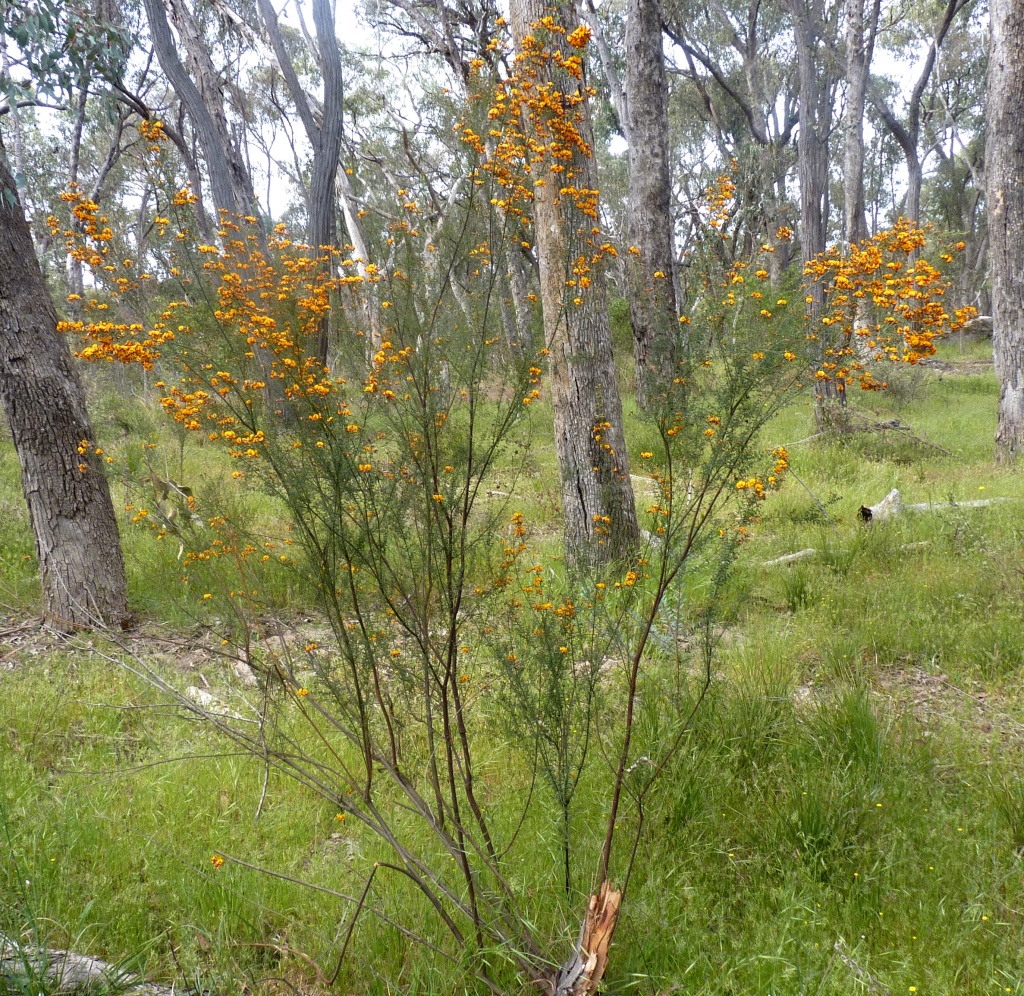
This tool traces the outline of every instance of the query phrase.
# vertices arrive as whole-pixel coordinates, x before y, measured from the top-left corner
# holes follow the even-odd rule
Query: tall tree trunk
[[[0,394],[21,466],[23,488],[36,543],[46,619],[65,630],[105,623],[126,627],[129,623],[124,565],[113,506],[85,406],[84,393],[65,342],[57,332],[57,318],[32,245],[31,236],[3,148],[0,143]]]
[[[908,183],[905,207],[905,218],[916,228],[920,225],[921,197],[923,182],[923,168],[921,160],[918,154],[915,139],[915,146],[913,150],[906,150],[905,155],[908,178]]]
[[[638,542],[639,531],[625,445],[622,409],[613,354],[603,264],[595,264],[588,275],[590,287],[568,287],[577,258],[589,260],[595,250],[591,230],[594,220],[583,213],[569,195],[559,196],[560,188],[571,182],[574,187],[592,191],[597,188],[595,164],[576,147],[563,175],[552,173],[549,156],[533,167],[535,194],[533,219],[539,260],[542,310],[549,363],[557,458],[560,468],[563,523],[567,561],[578,564],[598,563],[633,552]],[[534,25],[550,13],[567,32],[575,29],[574,6],[567,2],[546,6],[542,0],[514,0],[510,10],[515,46],[522,52],[525,36],[538,33]],[[557,73],[550,63],[538,69],[540,85],[569,86],[569,74]],[[582,102],[576,128],[592,149],[591,123],[587,103]]]
[[[191,120],[198,136],[205,160],[215,209],[245,216],[256,209],[255,193],[247,166],[229,132],[218,80],[208,52],[189,11],[177,0],[174,10],[176,22],[191,63],[191,73],[180,60],[168,20],[163,0],[144,0],[151,37],[159,64]]]
[[[797,55],[799,86],[799,117],[798,162],[801,214],[800,236],[803,262],[807,262],[824,250],[826,238],[826,204],[828,180],[828,139],[831,122],[831,80],[820,64],[820,42],[828,42],[822,35],[821,13],[817,8],[817,0],[791,0]]]
[[[668,103],[662,43],[662,20],[659,0],[628,0],[625,40],[627,137],[629,150],[629,208],[628,239],[640,252],[629,257],[629,302],[634,341],[636,404],[644,410],[648,403],[675,374],[678,323],[673,277],[674,259],[668,138],[669,134]]]
[[[986,194],[989,216],[994,358],[1000,385],[996,439],[997,458],[1014,460],[1024,453],[1024,0],[992,0],[988,87],[986,107]]]
[[[321,246],[336,246],[337,234],[335,186],[342,140],[343,86],[341,59],[336,37],[333,6],[330,0],[314,0],[312,10],[320,57],[319,61],[324,83],[324,96],[321,119],[317,121],[306,93],[302,88],[290,56],[284,44],[276,12],[270,0],[259,0],[259,7],[279,66],[311,146],[313,154],[308,209],[308,240],[314,251],[319,252]],[[327,364],[329,324],[326,314],[319,322],[317,352],[321,364]]]
[[[868,237],[864,188],[864,147],[863,124],[870,67],[880,7],[879,0],[874,1],[867,23],[865,23],[865,0],[846,0],[846,84],[847,92],[844,128],[844,230],[846,243],[855,245]]]
[[[831,95],[832,83],[829,70],[822,66],[821,48],[828,46],[829,40],[825,35],[824,13],[818,0],[790,0],[797,54],[799,86],[799,117],[798,162],[801,213],[800,238],[804,266],[825,249],[826,235],[828,183],[828,142],[832,109]],[[833,379],[816,381],[817,416],[820,425],[830,417],[826,410],[829,402],[836,400],[839,393]],[[808,288],[810,317],[815,328],[821,315],[825,291],[820,281],[813,281]],[[827,345],[823,336],[821,362],[825,363]]]

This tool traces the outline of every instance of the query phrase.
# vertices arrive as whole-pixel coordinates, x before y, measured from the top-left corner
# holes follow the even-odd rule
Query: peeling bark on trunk
[[[675,376],[677,331],[678,327],[673,275],[674,251],[668,140],[669,132],[668,105],[662,42],[662,18],[658,0],[628,0],[625,38],[626,72],[626,128],[629,147],[629,208],[628,239],[640,252],[629,257],[629,307],[634,340],[636,405],[641,410]]]
[[[1024,0],[991,0],[991,35],[987,103],[986,176],[991,266],[994,366],[1000,383],[996,440],[997,458],[1014,461],[1024,453]]]
[[[554,996],[591,996],[596,993],[607,966],[609,948],[616,928],[621,897],[621,892],[613,887],[608,881],[604,881],[596,894],[591,897],[573,956],[561,969],[554,987]]]
[[[123,561],[116,518],[85,406],[84,394],[65,342],[56,331],[57,317],[40,270],[31,237],[3,149],[0,144],[0,394],[21,466],[22,480],[40,568],[45,617],[54,626],[68,630],[105,623],[126,627],[130,624]]]
[[[595,251],[589,240],[592,221],[574,208],[571,198],[557,196],[564,179],[551,172],[547,160],[534,167],[534,179],[544,183],[535,187],[534,224],[540,267],[541,299],[550,376],[556,450],[561,479],[562,513],[567,562],[579,564],[601,563],[634,552],[640,538],[624,436],[622,406],[614,362],[604,274],[599,263],[590,274],[591,285],[574,300],[567,285],[576,256]],[[510,5],[513,36],[518,49],[541,17],[551,14],[569,31],[576,29],[573,5],[545,5],[543,0],[516,0]],[[598,187],[594,162],[575,150],[571,165],[574,186],[592,190]],[[592,146],[591,122],[585,102],[578,128],[584,140]]]

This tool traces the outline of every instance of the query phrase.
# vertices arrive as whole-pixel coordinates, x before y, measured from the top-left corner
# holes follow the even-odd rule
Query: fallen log
[[[807,548],[791,554],[785,555],[761,563],[763,567],[781,566],[811,558],[817,553],[816,548]],[[901,551],[911,551],[921,549],[931,545],[931,540],[924,540],[902,544],[897,548]],[[838,550],[838,554],[846,554],[847,550]]]
[[[813,548],[806,548],[791,554],[781,556],[768,561],[763,562],[762,566],[767,567],[771,567],[784,565],[808,559],[814,556],[817,551]]]
[[[903,501],[899,490],[894,488],[879,502],[872,506],[861,506],[859,514],[864,523],[873,523],[900,514],[903,510]]]
[[[36,946],[26,946],[0,933],[0,984],[5,980],[35,982],[38,987],[41,977],[55,987],[51,992],[67,993],[101,987],[105,989],[116,988],[117,992],[138,994],[138,996],[174,996],[175,988],[148,982],[144,979],[117,966],[92,957],[61,949],[48,949]],[[178,994],[188,991],[179,989]]]
[[[957,508],[961,509],[980,508],[1012,500],[1011,498],[1001,497],[965,501],[929,502],[907,504],[903,503],[902,497],[897,489],[893,489],[882,501],[873,506],[862,506],[858,514],[865,523],[871,523],[908,511],[918,512]]]

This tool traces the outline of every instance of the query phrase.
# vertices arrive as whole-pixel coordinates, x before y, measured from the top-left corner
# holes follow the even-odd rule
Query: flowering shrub
[[[951,282],[928,260],[919,255],[927,245],[926,233],[900,218],[892,229],[882,231],[843,254],[836,247],[807,263],[804,275],[825,288],[825,309],[819,320],[822,345],[822,361],[813,376],[820,382],[832,382],[840,394],[856,379],[863,389],[880,389],[887,385],[876,379],[869,365],[871,361],[916,364],[921,358],[935,354],[935,339],[961,327],[976,313],[974,308],[959,308],[948,314],[942,299]],[[941,253],[941,262],[950,263],[954,257],[948,252]],[[954,247],[958,252],[964,248],[962,241]]]
[[[434,921],[402,924],[406,935],[469,963],[495,989],[507,973],[550,984],[560,958],[555,951],[579,900],[573,885],[597,861],[602,896],[618,909],[612,878],[628,881],[645,823],[645,801],[678,748],[711,678],[716,600],[732,557],[788,467],[785,451],[762,452],[758,434],[800,377],[794,351],[804,335],[764,314],[718,335],[719,305],[695,319],[685,355],[652,424],[658,443],[644,453],[646,547],[629,560],[568,572],[531,536],[526,517],[486,486],[506,445],[527,443],[547,359],[508,351],[492,301],[515,210],[529,201],[527,185],[507,188],[533,162],[520,153],[477,166],[446,222],[426,235],[416,203],[396,190],[399,213],[376,247],[380,268],[343,248],[303,246],[281,229],[264,238],[250,219],[222,216],[215,246],[191,234],[189,192],[177,196],[180,219],[163,225],[169,263],[160,286],[177,290],[149,322],[106,320],[147,284],[135,263],[107,269],[103,223],[95,207],[81,200],[82,244],[97,281],[83,317],[63,326],[83,338],[80,355],[89,360],[138,364],[157,373],[162,407],[183,431],[223,451],[233,478],[274,495],[288,520],[284,541],[253,536],[243,522],[188,495],[187,512],[202,518],[182,570],[229,556],[240,578],[231,592],[208,592],[259,631],[262,564],[281,560],[304,574],[334,637],[330,647],[244,649],[262,684],[256,726],[208,714],[227,737],[328,800],[352,832],[374,841],[366,888],[378,873],[396,876],[432,910]],[[527,85],[530,65],[555,56],[528,45],[521,82],[508,89],[501,139],[510,140],[530,103],[562,177],[559,197],[593,223],[592,192],[573,182],[572,157],[584,155],[566,94]],[[532,827],[557,826],[561,847],[547,925],[537,926],[532,895],[552,883],[520,882],[511,872],[516,847],[536,845],[517,831],[528,819]],[[507,730],[520,764],[546,789],[521,798],[495,799],[486,793],[485,733],[497,724]],[[583,834],[573,821],[575,786],[592,767],[592,739],[598,729],[614,771],[608,775],[603,835]],[[700,679],[663,683],[664,673],[683,674],[688,651],[680,640],[659,640],[668,599],[685,604],[689,626],[700,631]],[[567,279],[574,301],[587,292],[590,268],[616,250],[588,223]],[[316,356],[317,333],[325,317],[358,346],[327,367]],[[664,715],[658,736],[636,725],[638,703],[646,696]],[[587,442],[611,460],[607,419],[598,419]],[[380,313],[376,329],[363,324],[365,292],[372,289]],[[711,579],[703,600],[687,594],[690,575]],[[735,302],[744,277],[737,267],[723,292]],[[564,39],[572,53],[580,51],[587,32],[576,29]],[[573,80],[581,57],[570,53],[558,65]],[[614,525],[609,515],[592,523],[600,542]],[[541,139],[521,130],[524,149]],[[295,737],[296,717],[310,737]],[[155,518],[138,508],[140,525]]]

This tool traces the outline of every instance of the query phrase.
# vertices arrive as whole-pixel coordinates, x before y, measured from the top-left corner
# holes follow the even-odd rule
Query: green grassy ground
[[[794,478],[772,499],[746,547],[727,593],[733,619],[721,642],[712,692],[653,804],[613,951],[608,991],[711,994],[839,994],[865,991],[869,975],[895,994],[1024,992],[1021,856],[1024,840],[1024,681],[1023,473],[992,462],[996,383],[979,347],[948,344],[943,373],[906,372],[890,395],[854,398],[863,416],[912,426],[814,440],[810,406],[797,403],[774,420],[763,442],[789,445]],[[106,658],[101,641],[65,647],[27,630],[6,636],[0,667],[0,928],[118,960],[135,957],[160,976],[193,975],[212,990],[319,988],[303,951],[331,972],[350,903],[230,862],[217,871],[209,859],[215,851],[340,893],[358,893],[377,846],[294,785],[270,777],[262,807],[263,769],[166,705],[154,690]],[[136,647],[179,685],[208,683],[228,695],[234,676],[202,629],[217,611],[201,594],[230,579],[215,566],[181,584],[177,544],[127,520],[124,529],[134,603],[148,618]],[[470,976],[441,958],[414,957],[396,930],[370,917],[360,920],[338,991],[443,993],[474,989]],[[32,611],[37,590],[31,540],[18,492],[16,464],[8,446],[0,455],[0,596],[11,629]],[[573,922],[557,881],[557,830],[538,817],[509,859],[521,881],[552,882],[530,896],[539,925]],[[517,484],[527,516],[553,532],[556,488],[550,448],[534,446]],[[909,502],[1007,498],[984,508],[941,507],[865,528],[855,513],[897,486]],[[210,451],[189,447],[180,466],[175,441],[155,434],[151,465],[212,486],[224,475]],[[515,754],[496,734],[484,766],[491,805],[514,799],[528,782]],[[593,854],[605,786],[596,769],[581,787],[575,828],[580,856]],[[304,609],[304,595],[284,568],[271,577],[272,595],[290,618]],[[378,896],[384,909],[417,903],[401,885],[385,881]],[[274,508],[251,492],[245,514],[273,522]],[[809,547],[815,554],[789,566],[763,566],[767,561]],[[133,440],[101,440],[130,463]],[[647,431],[637,423],[629,442],[637,458]],[[189,650],[159,642],[166,634],[192,642]],[[138,504],[138,495],[117,487],[119,501]],[[537,438],[546,431],[539,405]]]

